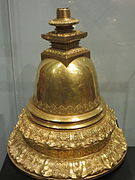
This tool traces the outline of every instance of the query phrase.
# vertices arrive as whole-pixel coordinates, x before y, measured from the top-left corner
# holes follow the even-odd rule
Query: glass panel
[[[10,29],[8,15],[8,5],[6,0],[1,0],[0,3],[0,169],[1,167],[6,154],[6,149],[8,136],[16,122],[17,118],[16,109],[15,97],[14,92],[15,85],[14,87],[13,72],[13,66],[11,57],[10,34]]]
[[[16,121],[15,114],[20,112],[23,106],[27,104],[29,98],[32,94],[34,86],[35,73],[40,60],[40,52],[49,47],[49,43],[41,39],[40,35],[54,29],[50,26],[47,23],[49,19],[55,18],[55,12],[57,7],[71,7],[72,16],[80,19],[79,28],[83,31],[88,31],[89,36],[81,42],[81,45],[90,49],[92,53],[92,58],[96,68],[98,76],[101,92],[108,104],[115,109],[118,117],[119,124],[125,131],[129,145],[135,145],[134,130],[135,123],[133,118],[134,114],[135,100],[134,96],[135,92],[135,80],[134,75],[135,67],[135,63],[134,59],[135,55],[135,37],[134,39],[135,25],[134,21],[135,13],[135,2],[132,0],[127,1],[123,0],[74,0],[29,0],[25,1],[19,0],[9,0],[7,5],[7,0],[2,0],[0,6],[0,39],[1,37],[0,46],[0,84],[0,95],[1,101],[0,116],[3,121],[1,136],[3,138],[2,142],[6,143],[8,133],[13,126],[13,123]],[[12,53],[12,62],[11,59],[11,51]],[[16,101],[17,106],[14,105]],[[7,11],[9,7],[9,12]]]

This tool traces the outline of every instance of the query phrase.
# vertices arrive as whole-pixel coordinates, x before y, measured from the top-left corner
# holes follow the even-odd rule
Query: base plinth
[[[10,137],[8,148],[8,153],[10,158],[15,165],[24,172],[28,175],[33,177],[37,179],[95,179],[108,173],[112,171],[120,165],[124,159],[125,155],[126,155],[127,147],[126,141],[121,129],[117,127],[116,127],[112,134],[110,139],[108,143],[104,148],[97,152],[80,158],[66,159],[59,159],[46,156],[37,151],[33,149],[27,144],[19,130],[15,128]]]

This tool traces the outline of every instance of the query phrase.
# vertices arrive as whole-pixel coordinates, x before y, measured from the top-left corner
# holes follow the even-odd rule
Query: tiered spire
[[[85,48],[81,48],[79,45],[79,40],[87,36],[87,32],[82,32],[74,29],[73,25],[74,25],[80,22],[78,21],[80,20],[72,18],[70,14],[70,9],[68,8],[58,8],[57,11],[57,18],[49,21],[49,24],[55,26],[56,26],[55,30],[46,34],[41,34],[42,38],[47,40],[51,42],[51,48],[50,48],[46,50],[42,53],[42,59],[47,58],[52,58],[54,57],[62,61],[62,63],[66,65],[66,66],[74,59],[83,55],[89,57],[90,57],[90,55],[89,51]]]

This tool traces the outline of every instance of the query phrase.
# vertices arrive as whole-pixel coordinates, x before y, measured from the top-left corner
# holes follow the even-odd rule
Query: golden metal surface
[[[92,110],[96,108],[100,103],[100,97],[95,70],[93,64],[89,58],[85,57],[80,57],[78,58],[73,60],[67,67],[61,62],[55,59],[49,58],[44,59],[40,64],[38,69],[35,89],[34,94],[33,103],[41,109],[47,112],[53,114],[70,115],[76,114],[80,114],[91,111]]]
[[[38,144],[42,144],[42,146],[59,149],[68,149],[75,148],[88,147],[88,146],[96,144],[96,142],[100,142],[109,137],[112,133],[116,125],[116,117],[113,110],[107,107],[106,114],[104,118],[95,125],[84,128],[72,130],[68,130],[64,129],[59,130],[50,128],[43,127],[33,122],[27,114],[25,109],[24,108],[21,114],[20,113],[18,124],[17,122],[17,127],[19,130],[23,135],[25,139],[29,139],[33,141],[34,143],[34,139],[36,136],[36,141]]]
[[[86,37],[88,33],[79,31],[73,29],[73,25],[80,21],[71,17],[69,8],[59,8],[57,11],[57,18],[48,22],[50,24],[56,26],[56,30],[46,34],[42,34],[42,38],[51,42],[51,48],[44,51],[41,55],[41,62],[38,68],[34,92],[26,107],[19,116],[19,120],[15,128],[11,134],[8,143],[8,153],[11,160],[20,170],[37,179],[95,179],[113,170],[121,164],[127,152],[127,144],[121,129],[117,127],[116,118],[114,111],[108,107],[100,95],[95,68],[90,58],[90,52],[85,48],[80,47],[79,44],[80,39]]]
[[[107,145],[97,152],[86,155],[81,157],[82,153],[80,151],[80,156],[79,158],[75,157],[70,158],[72,157],[67,158],[68,155],[69,157],[69,153],[64,151],[66,155],[62,153],[61,152],[60,157],[53,157],[53,153],[48,156],[44,154],[39,152],[27,145],[26,141],[23,139],[22,135],[18,129],[14,129],[14,130],[10,137],[8,146],[10,147],[8,150],[11,158],[14,162],[16,165],[20,166],[22,170],[25,169],[29,175],[31,172],[33,175],[38,176],[39,179],[43,179],[48,177],[59,178],[63,179],[66,178],[73,178],[71,179],[83,178],[87,177],[89,174],[89,178],[93,177],[94,176],[98,176],[99,174],[103,174],[115,167],[124,158],[127,147],[125,139],[122,132],[119,128],[116,127],[112,134],[110,139]],[[82,151],[83,153],[83,148]]]
[[[57,11],[57,18],[53,20],[50,20],[49,23],[50,25],[59,26],[63,26],[61,27],[66,26],[67,26],[71,25],[69,26],[79,23],[79,20],[77,19],[71,18],[70,12],[69,8],[58,8]]]

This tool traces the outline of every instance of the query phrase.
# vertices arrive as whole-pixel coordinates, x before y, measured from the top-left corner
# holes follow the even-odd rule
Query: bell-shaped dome
[[[92,62],[91,61],[88,57],[79,57],[75,59],[66,67],[63,63],[56,59],[50,58],[44,59],[39,66],[37,76],[34,95],[34,104],[40,109],[48,113],[64,115],[82,114],[83,113],[88,112],[96,108],[100,103],[100,99],[95,69]]]

